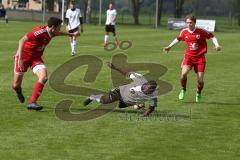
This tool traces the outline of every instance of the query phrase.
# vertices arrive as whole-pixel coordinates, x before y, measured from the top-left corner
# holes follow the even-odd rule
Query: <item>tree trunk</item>
[[[159,0],[158,7],[158,11],[157,20],[157,24],[160,25],[161,23],[162,10],[163,4],[163,0]]]
[[[238,21],[238,25],[240,26],[240,0],[237,0],[237,15],[238,19],[237,17]]]
[[[134,24],[139,24],[139,11],[138,4],[134,2],[133,5],[133,12]]]
[[[85,14],[84,12],[85,17],[84,15],[85,22],[89,24],[90,22],[91,24],[91,0],[85,0]]]
[[[84,15],[83,19],[86,24],[87,9],[87,3],[88,5],[87,0],[84,0],[84,13],[83,11]]]
[[[50,11],[54,11],[54,0],[52,0],[48,1],[50,0],[46,1],[47,5],[47,9]]]
[[[180,0],[179,4],[179,8],[178,17],[181,18],[182,16],[183,8],[184,0]]]
[[[184,4],[184,0],[174,0],[174,17],[177,18],[181,18],[182,14],[183,4]]]
[[[132,0],[133,13],[134,23],[134,24],[138,25],[136,24],[139,24],[139,13],[141,4],[145,1],[143,0]]]
[[[238,14],[238,26],[240,26],[240,14]]]
[[[177,1],[179,0],[174,0],[174,17],[177,18]]]
[[[70,7],[70,1],[68,0],[66,0],[66,5],[65,7],[68,8]],[[65,1],[65,0],[64,0],[64,1]]]

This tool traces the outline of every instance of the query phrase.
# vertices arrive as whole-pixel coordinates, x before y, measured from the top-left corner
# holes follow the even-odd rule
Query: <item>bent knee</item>
[[[199,79],[198,78],[197,83],[202,84],[204,83],[203,79]]]
[[[181,76],[181,78],[187,78],[187,73],[182,73]]]
[[[13,91],[14,90],[19,90],[17,89],[21,88],[20,84],[16,83],[13,83],[12,86]]]
[[[48,81],[48,77],[46,76],[39,78],[39,82],[43,83],[43,84],[47,82]]]

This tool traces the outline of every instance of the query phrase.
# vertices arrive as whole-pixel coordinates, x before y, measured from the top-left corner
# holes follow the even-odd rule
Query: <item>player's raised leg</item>
[[[188,65],[183,65],[182,67],[182,71],[181,75],[180,84],[182,88],[180,91],[179,96],[178,95],[179,100],[183,100],[185,95],[187,82],[187,75],[191,69],[192,68]]]
[[[198,72],[197,75],[197,91],[195,100],[196,102],[200,102],[201,100],[201,92],[204,86],[204,80],[203,82],[204,72]]]
[[[27,106],[28,109],[40,110],[44,107],[38,105],[37,103],[36,103],[38,99],[41,94],[45,84],[47,82],[48,78],[47,71],[46,67],[42,64],[38,65],[37,65],[33,68],[33,72],[37,75],[38,79],[38,81],[37,81],[33,90],[32,95],[29,101],[29,104]]]
[[[102,104],[108,104],[116,101],[119,100],[119,96],[115,95],[113,94],[115,93],[109,93],[105,95],[99,94],[101,95],[92,95],[86,98],[83,104],[85,106],[86,106],[92,102],[93,101],[95,101]]]
[[[121,97],[119,88],[114,88],[116,89],[112,89],[109,93],[104,95],[102,94],[96,95],[92,95],[87,98],[84,102],[84,104],[83,102],[84,106],[86,106],[92,102],[93,101],[95,101],[102,104],[108,104],[119,100],[120,98]]]

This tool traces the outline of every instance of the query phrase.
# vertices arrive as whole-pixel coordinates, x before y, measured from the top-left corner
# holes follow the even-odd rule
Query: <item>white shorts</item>
[[[34,74],[36,74],[38,70],[42,69],[46,69],[46,66],[43,64],[38,64],[40,65],[35,65],[37,66],[33,67],[33,69],[32,69]]]

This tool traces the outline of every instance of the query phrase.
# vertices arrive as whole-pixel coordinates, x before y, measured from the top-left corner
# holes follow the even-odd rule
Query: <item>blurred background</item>
[[[185,17],[186,15],[191,13],[203,19],[215,19],[217,22],[217,27],[220,23],[220,25],[228,29],[235,28],[239,29],[240,23],[240,0],[76,0],[77,4],[77,7],[81,9],[82,14],[84,18],[85,23],[94,24],[104,24],[105,18],[105,13],[107,9],[110,2],[114,3],[118,13],[118,24],[123,24],[146,25],[156,27],[166,26],[168,18],[172,17],[179,18]],[[70,0],[0,0],[0,2],[6,10],[9,20],[41,21],[45,21],[50,16],[64,17],[64,14],[69,5]]]

